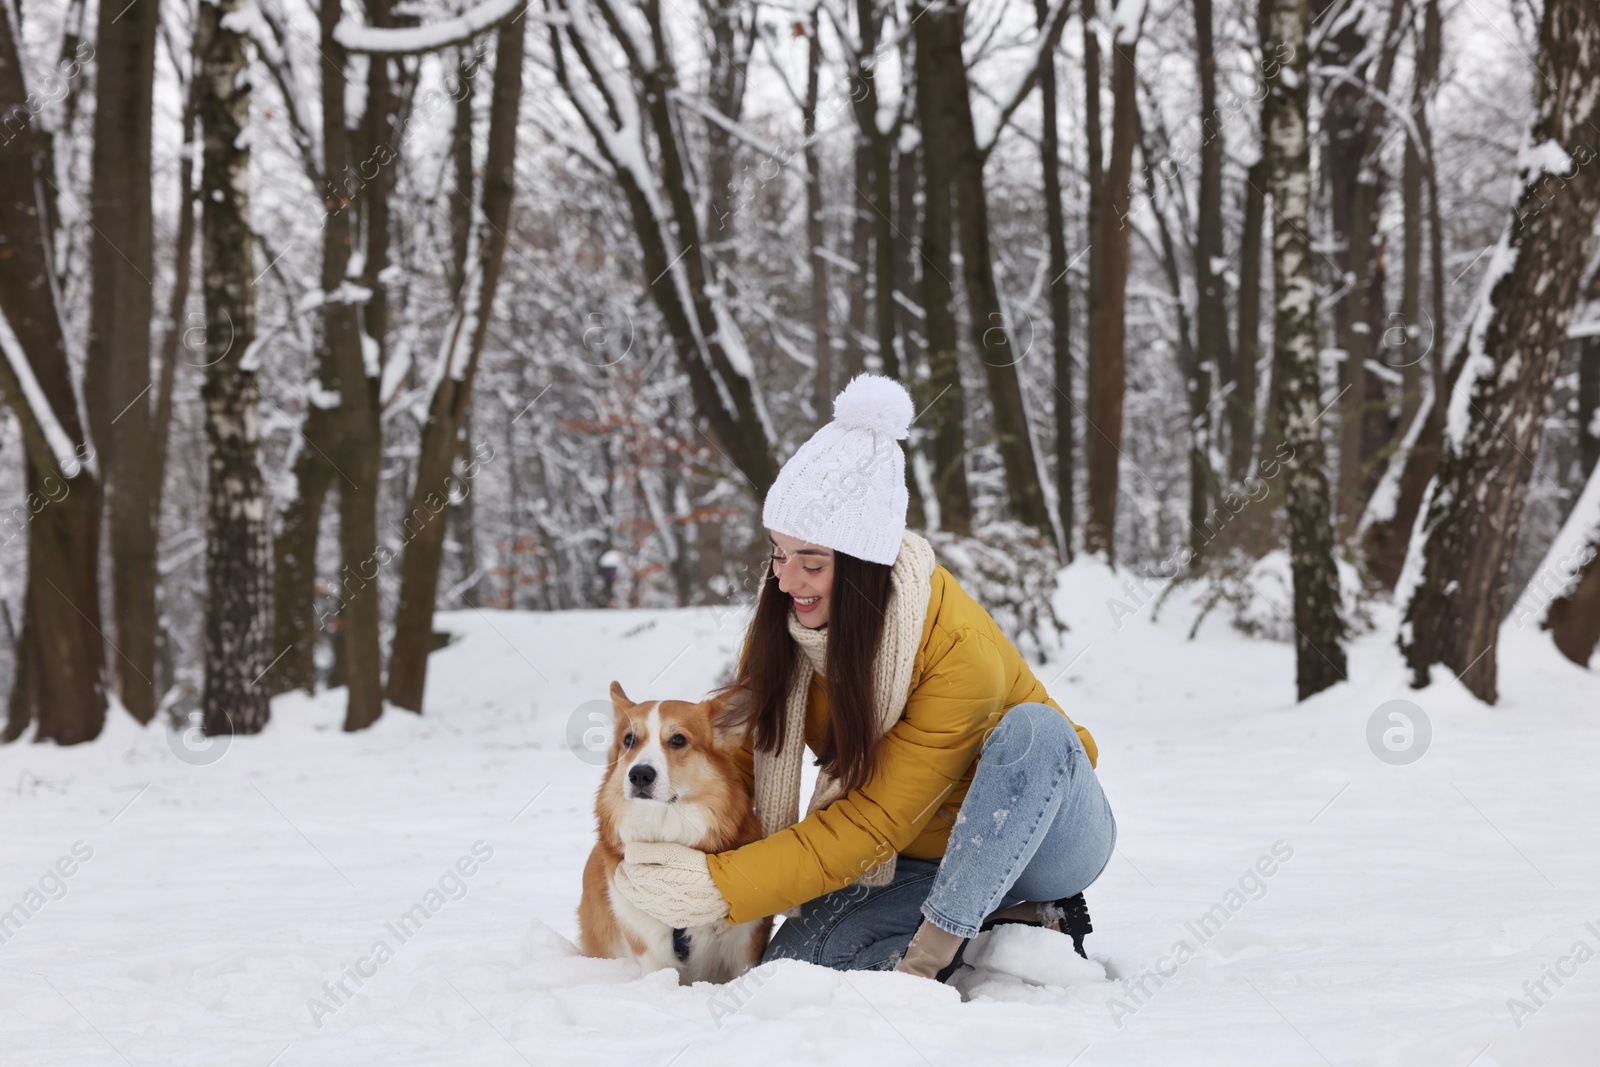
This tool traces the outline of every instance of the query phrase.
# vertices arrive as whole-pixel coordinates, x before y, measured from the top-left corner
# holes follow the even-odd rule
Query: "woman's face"
[[[781,591],[790,597],[797,617],[804,626],[815,629],[823,626],[828,622],[834,563],[832,550],[768,530],[772,547],[772,567]]]

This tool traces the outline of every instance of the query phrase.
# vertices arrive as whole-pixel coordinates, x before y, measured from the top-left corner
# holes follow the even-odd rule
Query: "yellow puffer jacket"
[[[1005,710],[1025,702],[1042,702],[1062,712],[985,609],[970,597],[943,566],[936,567],[931,579],[931,597],[903,717],[883,736],[878,768],[871,781],[778,833],[739,848],[707,855],[709,871],[730,908],[729,923],[740,923],[771,915],[851,884],[870,866],[881,841],[898,853],[921,859],[942,858],[957,813],[973,778],[983,739]],[[829,715],[823,680],[814,675],[808,695],[805,740],[812,753],[819,753],[827,736]],[[734,757],[745,784],[753,789],[753,754],[748,742]],[[1073,724],[1093,765],[1097,763],[1097,746],[1086,728]]]

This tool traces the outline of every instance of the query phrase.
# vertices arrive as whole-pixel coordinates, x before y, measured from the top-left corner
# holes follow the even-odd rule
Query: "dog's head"
[[[606,775],[599,794],[603,820],[608,813],[620,840],[670,841],[695,846],[737,830],[751,804],[731,756],[743,738],[743,708],[736,693],[701,702],[666,700],[634,702],[614,680],[610,688],[614,712],[614,732]]]

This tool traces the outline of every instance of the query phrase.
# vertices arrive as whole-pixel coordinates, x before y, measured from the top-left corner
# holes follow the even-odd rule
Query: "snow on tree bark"
[[[1276,306],[1274,357],[1275,398],[1282,440],[1293,450],[1284,475],[1294,593],[1297,694],[1301,700],[1346,679],[1345,626],[1340,614],[1340,589],[1335,561],[1325,449],[1318,423],[1321,410],[1316,329],[1316,295],[1308,233],[1311,195],[1308,53],[1306,39],[1309,17],[1308,0],[1272,0],[1268,24],[1266,57],[1269,93],[1265,111],[1274,222],[1272,239]]]
[[[199,23],[202,90],[199,111],[202,134],[201,220],[202,274],[206,321],[204,401],[207,448],[206,590],[204,632],[203,727],[208,734],[253,733],[265,727],[269,714],[268,688],[258,683],[268,664],[268,565],[265,488],[259,464],[259,383],[245,356],[255,338],[253,236],[248,215],[250,151],[242,134],[250,117],[250,88],[245,38],[224,24],[243,0],[200,4]]]
[[[1519,164],[1521,188],[1489,270],[1484,301],[1466,339],[1461,377],[1449,397],[1441,458],[1398,590],[1406,611],[1398,642],[1418,688],[1428,685],[1433,664],[1451,667],[1470,691],[1491,705],[1497,698],[1497,639],[1507,596],[1506,584],[1535,453],[1551,402],[1552,386],[1600,204],[1600,167],[1596,167],[1595,123],[1600,120],[1600,9],[1590,0],[1548,0],[1541,20],[1537,115]]]
[[[94,739],[102,730],[107,702],[102,680],[104,642],[100,634],[100,593],[97,568],[102,494],[87,428],[78,416],[83,403],[74,383],[45,238],[49,231],[40,213],[48,203],[44,179],[49,177],[49,133],[34,119],[20,58],[14,6],[0,8],[0,114],[6,115],[6,138],[0,142],[0,393],[18,417],[22,433],[28,509],[33,516],[27,527],[28,571],[20,665],[5,739],[20,737],[29,721],[37,721],[35,739],[71,744]]]

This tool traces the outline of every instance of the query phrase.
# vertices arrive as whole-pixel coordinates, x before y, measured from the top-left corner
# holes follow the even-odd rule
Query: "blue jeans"
[[[895,878],[887,885],[873,888],[859,882],[802,904],[799,917],[782,922],[761,960],[796,958],[840,970],[890,970],[895,967],[923,918],[951,933],[972,938],[987,915],[1023,901],[1050,901],[1077,894],[1095,881],[1108,863],[1116,841],[1116,822],[1075,729],[1060,712],[1043,703],[1024,703],[1009,709],[983,743],[974,778],[962,803],[942,860],[897,856]]]

